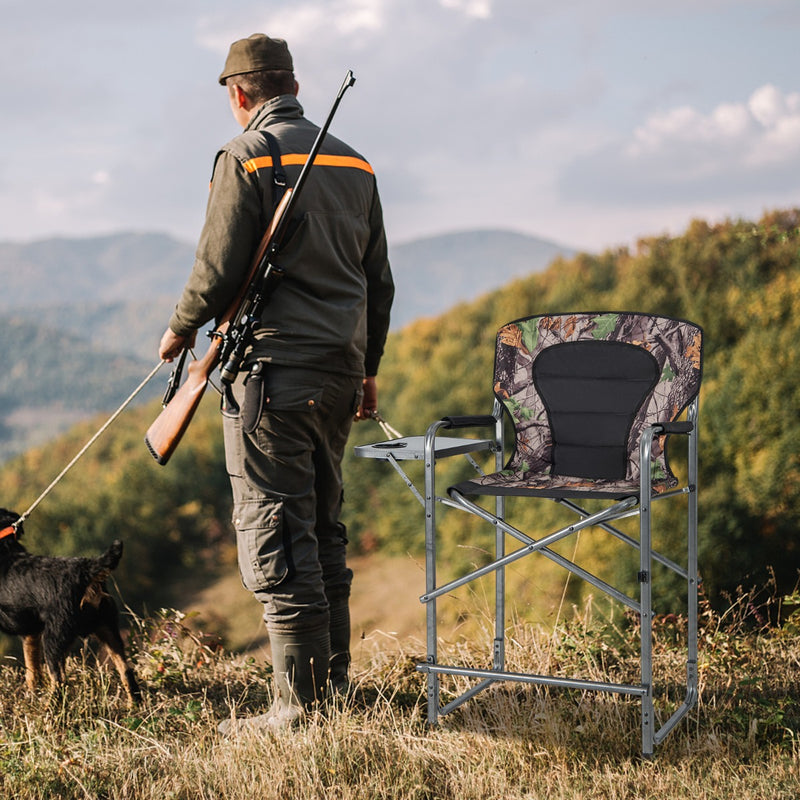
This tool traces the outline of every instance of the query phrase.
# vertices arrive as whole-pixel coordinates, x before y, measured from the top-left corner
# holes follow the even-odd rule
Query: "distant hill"
[[[0,350],[0,373],[5,378],[0,384],[0,461],[35,444],[43,444],[62,430],[97,411],[118,407],[148,373],[154,364],[107,348],[102,349],[77,336],[16,318],[0,317],[3,346]],[[160,390],[154,382],[141,393],[141,400],[153,399]]]
[[[193,263],[193,247],[161,233],[122,233],[114,235],[83,239],[56,238],[24,244],[0,243],[0,284],[5,288],[0,299],[0,312],[8,311],[27,319],[45,320],[108,346],[112,340],[126,351],[141,354],[141,339],[160,334]],[[391,327],[398,328],[421,316],[434,316],[461,302],[505,285],[509,280],[542,271],[558,256],[571,257],[575,252],[568,247],[520,233],[496,230],[476,230],[437,235],[390,247],[390,256],[397,289]]]
[[[175,295],[180,289],[193,260],[193,247],[160,233],[122,233],[94,238],[56,238],[22,244],[0,243],[0,282],[4,288],[0,300],[0,310],[39,308],[53,305],[126,302],[147,299],[160,295]]]
[[[396,329],[421,316],[436,316],[460,302],[472,300],[485,293],[504,286],[511,280],[543,271],[557,256],[572,257],[576,252],[567,247],[524,234],[498,230],[475,230],[434,236],[391,247],[390,256],[396,287],[396,294],[391,326]]]
[[[115,408],[156,363],[158,342],[192,265],[194,247],[161,233],[123,233],[86,239],[56,238],[28,243],[0,243],[0,319],[4,332],[0,366],[5,376],[15,376],[0,389],[0,461],[44,440],[87,415]],[[392,328],[399,328],[417,317],[438,315],[455,304],[502,286],[513,278],[543,270],[556,255],[570,255],[571,250],[524,234],[501,231],[471,231],[435,236],[390,248],[397,289]],[[162,390],[166,378],[158,379],[142,396],[149,399]],[[198,340],[198,349],[205,351],[205,341]]]
[[[133,299],[128,301],[106,302],[99,301],[53,305],[41,307],[24,307],[13,310],[13,318],[59,330],[83,339],[94,347],[127,354],[152,363],[157,357],[157,346],[175,304],[177,296],[177,291],[171,295],[154,296],[148,299]]]

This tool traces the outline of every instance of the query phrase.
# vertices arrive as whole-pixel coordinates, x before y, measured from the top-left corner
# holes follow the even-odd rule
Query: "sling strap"
[[[272,197],[273,203],[272,207],[274,212],[283,196],[287,186],[287,178],[286,173],[283,167],[280,149],[277,139],[270,133],[266,131],[262,131],[265,140],[270,154],[273,178],[272,183]]]

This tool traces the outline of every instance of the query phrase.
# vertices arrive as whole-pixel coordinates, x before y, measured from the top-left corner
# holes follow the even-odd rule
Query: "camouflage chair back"
[[[639,447],[643,430],[656,423],[672,423],[697,395],[701,376],[701,328],[690,323],[659,316],[625,313],[603,313],[531,317],[506,324],[497,335],[494,393],[513,420],[516,435],[513,455],[503,471],[460,486],[464,494],[488,494],[561,496],[625,496],[639,490],[640,476]],[[653,491],[661,492],[678,484],[667,462],[664,434],[653,441],[651,470]]]
[[[445,504],[476,515],[493,525],[497,531],[495,560],[489,565],[427,592],[422,601],[430,603],[452,590],[493,571],[497,579],[496,626],[492,669],[472,672],[436,665],[435,631],[428,630],[428,655],[429,693],[438,699],[429,703],[429,717],[447,712],[496,680],[516,680],[634,695],[642,701],[642,753],[647,757],[695,703],[697,694],[697,482],[698,399],[702,370],[702,329],[693,323],[662,316],[624,312],[601,312],[534,316],[508,323],[498,331],[494,375],[494,413],[485,417],[448,417],[429,426],[427,437],[435,437],[440,429],[494,425],[497,450],[502,450],[504,411],[514,423],[514,449],[507,462],[499,459],[497,471],[450,486]],[[629,686],[506,672],[504,664],[505,622],[504,569],[508,564],[535,552],[547,557],[637,613],[641,621],[641,682]],[[653,561],[686,582],[689,633],[685,701],[658,730],[655,725],[652,682],[652,598]],[[550,549],[550,545],[592,525],[597,526],[639,551],[638,597],[632,597]],[[506,521],[504,497],[551,498],[578,515],[579,521],[539,538],[524,533]],[[680,565],[652,549],[651,502],[677,496],[687,498],[685,565]],[[484,681],[444,708],[438,707],[439,676],[449,674],[473,674]],[[667,459],[667,441],[672,434],[689,437],[685,484],[680,485]],[[639,518],[639,539],[625,533],[610,523],[636,514]],[[580,498],[603,498],[611,504],[592,514],[579,505]],[[495,509],[491,512],[472,499],[476,496],[495,496]],[[524,545],[507,555],[504,543],[509,535]],[[429,547],[435,548],[435,524],[431,526]],[[686,422],[678,419],[688,409]]]

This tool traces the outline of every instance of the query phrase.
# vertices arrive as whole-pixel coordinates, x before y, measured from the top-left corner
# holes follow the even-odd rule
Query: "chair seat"
[[[591,479],[566,476],[552,476],[540,473],[511,472],[504,470],[459,483],[449,488],[467,496],[483,495],[490,496],[523,496],[553,498],[573,497],[615,499],[639,495],[640,491],[639,479],[610,480],[606,479]],[[653,493],[660,494],[678,483],[663,479],[652,482]]]

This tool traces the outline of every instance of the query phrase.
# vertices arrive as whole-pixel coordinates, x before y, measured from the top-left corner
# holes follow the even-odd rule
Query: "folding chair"
[[[425,452],[434,454],[438,431],[475,427],[494,428],[495,471],[449,487],[446,497],[437,497],[432,454],[426,470],[426,575],[427,661],[417,667],[428,676],[428,719],[431,724],[499,680],[630,695],[641,700],[641,753],[647,758],[694,705],[697,698],[697,481],[698,398],[701,376],[702,329],[689,322],[650,314],[601,312],[532,316],[505,324],[497,334],[494,376],[494,410],[490,416],[444,418],[430,425],[425,435]],[[626,684],[506,671],[505,667],[505,566],[534,553],[547,557],[640,616],[640,683]],[[685,701],[659,728],[653,702],[652,611],[653,562],[659,563],[658,573],[673,573],[685,581],[688,613]],[[495,577],[495,636],[489,669],[438,664],[436,599],[492,572]],[[495,553],[491,562],[441,586],[436,586],[436,503],[477,516],[495,528]],[[632,597],[551,549],[552,544],[594,525],[639,551],[638,597]],[[555,500],[578,516],[577,522],[539,538],[526,534],[505,520],[505,497]],[[651,504],[675,496],[687,496],[685,567],[653,550],[651,540]],[[680,486],[667,461],[666,440],[676,434],[688,436],[686,481]],[[441,675],[465,676],[478,682],[446,705],[440,706]],[[503,426],[506,414],[514,424],[514,448],[504,467]],[[639,539],[612,525],[617,520],[639,515]],[[587,497],[604,500],[602,511],[588,512],[579,502]],[[495,497],[493,512],[476,503],[475,496]],[[506,553],[507,536],[523,545]],[[677,419],[688,408],[686,422]]]

